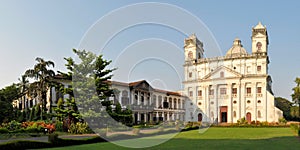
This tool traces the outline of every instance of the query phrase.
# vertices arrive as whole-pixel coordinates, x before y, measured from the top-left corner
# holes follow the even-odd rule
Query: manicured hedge
[[[300,125],[295,123],[291,123],[293,124],[290,124],[291,129],[296,133],[297,133],[299,137],[300,135]]]
[[[0,150],[19,149],[37,149],[44,148],[59,147],[75,145],[88,144],[99,142],[106,142],[106,140],[100,137],[93,137],[93,138],[77,140],[71,139],[64,139],[56,138],[55,141],[49,142],[45,142],[29,141],[21,140],[23,141],[15,141],[2,144],[0,144]],[[49,140],[51,141],[50,138],[53,138],[49,136]],[[53,136],[52,133],[51,136]]]

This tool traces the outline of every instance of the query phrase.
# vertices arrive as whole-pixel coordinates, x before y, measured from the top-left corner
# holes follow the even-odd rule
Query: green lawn
[[[272,149],[270,150],[278,149],[282,150],[291,149],[300,149],[300,139],[296,137],[290,128],[212,128],[214,127],[208,129],[205,133],[200,134],[198,130],[195,130],[186,132],[182,132],[166,142],[156,146],[145,148],[150,150],[159,149],[170,149],[174,150],[179,149],[179,150],[202,149],[254,149]],[[116,149],[131,149],[129,148],[121,147],[109,142],[100,143],[66,147],[58,148],[54,148],[51,150],[60,149],[80,150],[91,149],[113,150]],[[145,138],[144,139],[134,140],[125,140],[120,142],[139,142],[140,144],[152,142],[153,139]],[[163,140],[165,135],[159,135],[161,136],[156,136],[155,140]]]

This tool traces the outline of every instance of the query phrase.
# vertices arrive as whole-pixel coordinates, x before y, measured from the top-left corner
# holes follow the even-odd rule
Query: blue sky
[[[0,88],[14,83],[23,74],[25,70],[32,67],[35,63],[34,58],[40,57],[56,62],[55,70],[65,70],[63,57],[73,57],[72,48],[78,48],[86,32],[101,18],[116,9],[128,5],[137,3],[143,1],[133,1],[115,0],[114,2],[104,1],[76,1],[70,0],[60,1],[56,0],[52,1],[24,1],[4,0],[0,2],[0,45],[1,57],[0,61],[1,65],[0,70]],[[273,80],[273,90],[276,96],[281,96],[290,99],[291,89],[295,86],[294,79],[300,75],[300,70],[297,65],[300,64],[299,54],[300,40],[300,20],[299,16],[300,12],[300,2],[296,1],[260,1],[256,0],[248,1],[240,1],[236,0],[228,1],[219,1],[215,0],[209,1],[152,1],[172,4],[182,8],[188,11],[199,18],[208,28],[213,35],[220,49],[219,55],[224,55],[231,46],[234,38],[239,37],[247,51],[251,53],[251,28],[260,21],[267,26],[270,42],[269,47],[270,67],[269,71]],[[161,50],[160,54],[168,56],[179,55],[183,45],[183,38],[187,36],[174,30],[161,26],[147,24],[130,28],[114,37],[106,46],[106,51],[105,56],[124,65],[124,61],[114,60],[121,51],[127,48],[132,49],[139,46],[138,44],[129,46],[134,42],[140,40],[146,44],[149,38],[156,42],[152,49],[159,49],[162,47],[169,50]],[[164,63],[159,63],[153,59],[148,59],[147,62],[136,66],[127,79],[130,80],[136,80],[150,76],[155,76],[149,79],[157,86],[161,86],[168,89],[177,90],[180,86],[180,79],[182,76],[182,70],[177,70]],[[169,60],[176,66],[180,65],[182,57]],[[159,41],[152,39],[164,39],[172,43],[165,45]],[[150,13],[165,13],[153,10],[146,10]],[[176,49],[176,52],[169,52],[170,49]],[[182,23],[182,19],[178,19],[178,24]],[[210,52],[209,46],[204,44],[209,48],[205,50]],[[166,80],[165,83],[159,80]],[[202,35],[197,35],[200,39]],[[123,74],[119,70],[118,74]],[[177,80],[172,84],[172,80]],[[143,55],[143,52],[138,55]]]

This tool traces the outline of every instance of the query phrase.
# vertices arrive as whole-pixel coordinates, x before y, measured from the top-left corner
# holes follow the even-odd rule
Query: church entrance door
[[[201,122],[202,120],[202,114],[200,112],[198,115],[198,122]]]
[[[227,110],[228,112],[227,106],[221,106],[220,109],[220,121],[221,123],[224,122],[226,123],[227,121]]]

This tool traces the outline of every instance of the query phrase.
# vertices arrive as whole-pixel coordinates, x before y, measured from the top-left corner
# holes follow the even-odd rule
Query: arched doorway
[[[203,117],[201,113],[199,113],[198,116],[198,122],[201,122],[202,121],[202,117]]]
[[[249,124],[251,123],[251,113],[249,111],[246,115],[246,119]]]

